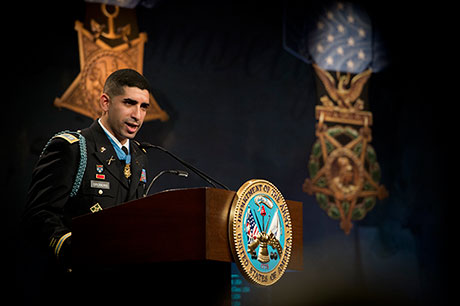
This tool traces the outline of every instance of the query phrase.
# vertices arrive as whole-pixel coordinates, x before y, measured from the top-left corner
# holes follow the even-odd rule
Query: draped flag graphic
[[[254,217],[251,210],[250,210],[246,216],[246,219],[244,223],[246,224],[246,232],[248,240],[248,244],[252,243],[257,237],[258,233],[259,235],[259,230],[256,224],[255,218]]]

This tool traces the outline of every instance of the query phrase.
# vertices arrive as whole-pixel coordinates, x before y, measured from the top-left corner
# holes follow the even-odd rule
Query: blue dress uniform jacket
[[[100,210],[142,197],[146,187],[146,177],[147,159],[145,150],[134,140],[130,141],[131,165],[130,163],[131,175],[128,180],[124,174],[125,161],[120,161],[108,137],[96,120],[89,128],[82,130],[81,135],[86,139],[86,165],[79,189],[74,196],[70,196],[82,157],[79,146],[82,145],[77,134],[63,135],[65,137],[55,137],[51,140],[39,159],[33,172],[32,179],[27,198],[27,204],[24,218],[31,235],[38,234],[40,239],[51,248],[55,255],[59,258],[70,246],[72,226],[72,218],[89,213],[94,213]]]

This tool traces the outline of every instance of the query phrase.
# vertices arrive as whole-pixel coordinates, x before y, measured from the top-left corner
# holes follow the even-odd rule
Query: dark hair
[[[110,74],[105,83],[103,91],[108,94],[111,98],[117,96],[124,94],[124,86],[132,87],[136,87],[140,89],[150,91],[150,86],[146,78],[136,71],[132,69],[120,69]]]

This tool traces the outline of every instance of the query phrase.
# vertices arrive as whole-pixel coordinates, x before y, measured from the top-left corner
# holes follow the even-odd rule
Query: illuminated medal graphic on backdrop
[[[316,127],[316,135],[318,139],[314,142],[308,162],[310,177],[305,179],[302,190],[310,195],[315,195],[319,205],[329,217],[340,221],[340,228],[348,235],[353,227],[352,221],[362,220],[375,205],[377,198],[381,200],[389,195],[386,188],[380,184],[381,173],[374,148],[370,145],[372,138],[371,127],[373,123],[372,113],[368,111],[367,92],[368,81],[372,74],[385,66],[385,56],[367,13],[358,6],[351,3],[341,2],[333,2],[324,6],[321,2],[315,11],[315,16],[299,16],[299,10],[294,9],[287,14],[284,37],[285,48],[297,57],[313,65],[316,76],[319,103],[315,108],[315,116],[318,121]]]
[[[86,3],[87,9],[87,22],[84,24],[78,21],[75,22],[75,29],[78,34],[78,39],[81,71],[69,87],[61,97],[55,99],[54,105],[59,108],[63,107],[94,119],[100,117],[101,111],[98,101],[106,79],[111,73],[119,69],[131,68],[142,74],[143,66],[144,45],[147,40],[147,33],[138,33],[134,9],[121,8],[117,6],[108,6],[104,4],[96,4]],[[160,108],[152,94],[150,94],[150,106],[145,117],[144,121],[148,121],[158,119],[162,121],[168,120],[168,114]]]
[[[281,278],[285,271],[289,262],[292,248],[292,226],[289,211],[285,200],[277,188],[267,180],[249,180],[239,189],[232,205],[229,226],[230,243],[234,259],[243,275],[251,282],[264,286],[272,285]]]

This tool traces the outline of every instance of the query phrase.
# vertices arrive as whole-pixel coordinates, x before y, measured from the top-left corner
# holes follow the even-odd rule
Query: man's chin
[[[126,135],[124,135],[126,139],[134,139],[137,133],[137,132],[133,133],[126,133]]]
[[[136,136],[137,132],[133,133],[130,133],[125,130],[120,133],[120,135],[123,140],[119,142],[124,143],[124,141],[128,139],[132,139]]]

